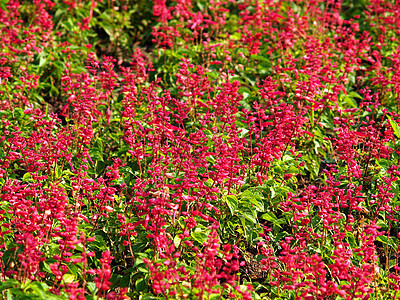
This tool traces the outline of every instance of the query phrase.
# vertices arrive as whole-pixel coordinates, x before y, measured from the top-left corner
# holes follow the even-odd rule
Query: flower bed
[[[0,292],[3,299],[376,299],[400,299],[399,233],[400,45],[400,1],[380,1],[192,0],[103,0],[5,0],[0,2]]]

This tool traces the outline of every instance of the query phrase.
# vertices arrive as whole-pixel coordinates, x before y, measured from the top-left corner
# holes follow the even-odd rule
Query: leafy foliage
[[[400,290],[399,239],[399,157],[400,33],[398,1],[226,1],[40,0],[30,1],[0,0],[0,272],[0,294],[7,299],[398,299]]]

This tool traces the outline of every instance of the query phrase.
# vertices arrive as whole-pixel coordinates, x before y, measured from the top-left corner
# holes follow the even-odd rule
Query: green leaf
[[[191,235],[195,240],[201,244],[202,244],[207,241],[208,236],[205,232],[200,230],[201,229],[196,229],[196,231],[192,232]]]
[[[239,88],[238,92],[242,95],[243,95],[243,98],[246,99],[251,95],[251,91],[246,87],[243,87]]]
[[[139,278],[136,282],[135,284],[136,288],[137,291],[140,292],[145,292],[147,289],[147,280],[146,282],[145,278]]]
[[[240,213],[244,218],[248,220],[254,224],[258,223],[257,222],[257,219],[255,214],[255,210],[253,210],[250,208],[245,207],[241,209]]]
[[[260,61],[271,62],[270,58],[265,57],[261,55],[257,55],[253,54],[249,57],[252,59],[258,60]]]
[[[363,97],[359,94],[353,91],[349,93],[348,92],[348,96],[353,97],[351,98],[356,98],[363,99]]]
[[[305,163],[305,168],[311,173],[310,176],[313,181],[317,176],[318,176],[320,167],[321,160],[318,156],[311,154],[308,155],[303,157],[304,160],[306,164]]]
[[[135,253],[140,252],[147,246],[147,242],[145,241],[138,241],[138,242],[132,245],[132,251]]]
[[[94,282],[89,282],[88,281],[87,286],[89,290],[92,294],[95,294],[97,290],[96,283]]]
[[[128,287],[130,286],[131,278],[130,280],[131,274],[129,274],[124,276],[120,279],[120,283],[121,287]]]
[[[144,294],[146,295],[141,295],[139,298],[139,300],[155,300],[160,299],[155,297],[151,294]]]
[[[44,289],[41,283],[37,282],[31,282],[24,290],[25,292],[29,290],[30,289],[32,289],[35,295],[40,296],[41,299],[46,299],[46,294]]]
[[[23,181],[27,182],[31,182],[33,181],[32,176],[29,172],[28,172],[24,174],[22,180]]]
[[[99,161],[104,161],[103,159],[103,155],[101,151],[100,150],[96,148],[93,148],[89,150],[89,154],[92,159],[92,160]]]
[[[64,274],[63,277],[63,281],[66,283],[70,283],[74,282],[75,278],[75,276],[71,274]]]
[[[18,107],[14,109],[14,113],[16,118],[19,119],[23,119],[23,118],[25,115],[24,110]]]
[[[281,219],[276,218],[276,216],[271,212],[267,212],[260,217],[263,218],[263,219],[273,223],[274,225],[280,227],[278,228],[282,228],[281,225],[281,224],[285,224],[288,222],[283,218],[279,218]]]
[[[232,215],[236,212],[238,205],[238,200],[236,196],[233,195],[229,195],[225,197],[225,200]]]
[[[389,269],[393,268],[396,264],[396,259],[392,259],[394,260],[389,260]]]
[[[264,214],[260,217],[263,218],[265,220],[269,221],[273,223],[277,221],[277,219],[275,215],[271,212],[268,212]]]
[[[283,175],[283,171],[281,167],[279,166],[275,166],[274,169],[273,169],[276,174],[278,174]]]
[[[388,114],[387,118],[388,117],[390,123],[396,137],[399,138],[400,138],[400,130],[399,126],[396,122],[392,120],[392,119]]]
[[[283,238],[288,236],[290,235],[286,232],[281,232],[277,234],[276,234],[274,238],[273,237],[273,242],[276,243],[280,242]]]
[[[19,283],[17,280],[13,279],[7,279],[6,281],[2,282],[0,282],[0,292],[4,291],[5,290],[11,288],[16,287],[20,284]]]
[[[252,192],[251,190],[245,190],[241,195],[241,204],[244,204],[244,206],[251,207],[253,206],[251,205],[247,205],[250,203],[254,205],[256,210],[260,211],[264,211],[264,206],[263,199],[260,194],[256,191]]]
[[[348,106],[352,108],[356,108],[357,106],[357,102],[353,99],[354,98],[349,96],[351,95],[345,96],[347,95],[342,94],[341,97]]]

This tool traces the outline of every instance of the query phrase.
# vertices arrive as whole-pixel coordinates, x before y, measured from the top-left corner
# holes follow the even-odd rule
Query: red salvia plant
[[[345,1],[138,1],[10,0],[0,4],[0,284],[1,297],[57,297],[61,299],[225,299],[327,299],[339,297],[347,299],[396,299],[399,294],[399,137],[399,1],[368,1],[367,5]]]

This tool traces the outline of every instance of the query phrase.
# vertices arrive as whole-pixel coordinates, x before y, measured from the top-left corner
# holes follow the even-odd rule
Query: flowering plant
[[[398,299],[400,295],[399,169],[400,1],[243,0],[109,1],[79,0],[0,1],[0,207],[0,295],[6,299],[381,299]]]

